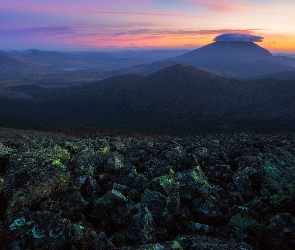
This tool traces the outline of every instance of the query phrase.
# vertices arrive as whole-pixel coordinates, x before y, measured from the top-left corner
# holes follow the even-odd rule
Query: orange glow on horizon
[[[96,48],[112,47],[121,48],[131,47],[148,48],[190,48],[195,49],[206,45],[212,43],[215,36],[186,37],[188,36],[174,36],[152,37],[122,37],[116,40],[104,40],[98,41],[93,37],[81,40],[83,43]],[[279,39],[275,38],[273,39],[270,37],[261,42],[255,43],[258,45],[272,52],[278,52],[295,53],[294,39],[290,38],[284,38]],[[77,42],[73,41],[73,45]]]

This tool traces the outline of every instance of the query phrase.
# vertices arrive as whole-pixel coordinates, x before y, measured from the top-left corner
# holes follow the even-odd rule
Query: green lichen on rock
[[[161,193],[165,195],[168,195],[172,193],[178,192],[179,188],[179,182],[175,180],[173,175],[163,175],[165,176],[160,176],[153,179],[152,182],[154,189]]]
[[[3,182],[3,189],[0,195],[0,249],[12,248],[29,249],[109,249],[113,250],[150,249],[156,250],[173,249],[252,249],[248,244],[253,245],[254,249],[293,249],[295,236],[294,199],[294,189],[295,135],[258,135],[242,134],[212,135],[161,139],[157,138],[105,137],[64,138],[32,134],[28,136],[0,137],[0,148],[5,149],[0,157],[0,189]]]
[[[120,154],[116,153],[113,153],[107,160],[106,164],[104,165],[105,171],[110,172],[117,172],[121,170],[124,167],[123,158]]]
[[[5,180],[2,178],[0,178],[0,193],[1,193],[3,188],[5,184]]]
[[[294,167],[295,163],[295,157],[288,152],[280,148],[275,148],[269,153],[265,155],[263,165],[263,180],[261,194],[269,196],[275,195],[282,196],[295,194],[295,171]]]
[[[201,166],[196,166],[196,167],[192,169],[191,173],[192,177],[197,183],[202,185],[206,188],[210,188],[210,186],[208,182],[205,177],[205,176],[200,167]]]
[[[110,147],[108,144],[107,146],[99,148],[96,152],[98,154],[106,154],[110,151]]]
[[[180,183],[179,188],[180,195],[185,199],[189,200],[198,197],[205,195],[203,196],[208,196],[210,193],[211,187],[209,183],[200,166],[195,166],[188,170],[183,171],[181,172],[177,172],[174,176],[175,180]]]
[[[72,223],[74,224],[71,224],[70,231],[71,229],[71,234],[74,236],[75,240],[79,240],[78,241],[82,239],[83,239],[84,235],[84,232],[83,232],[85,228],[83,228],[85,227],[81,225],[76,223]]]
[[[12,150],[8,147],[4,145],[4,144],[0,142],[0,156],[9,154]]]
[[[171,245],[171,248],[174,249],[182,249],[182,248],[178,241],[174,240]]]
[[[52,158],[51,158],[53,162],[56,161],[63,162],[67,162],[70,158],[70,152],[66,149],[62,148],[58,145],[57,144],[53,147],[52,152]]]

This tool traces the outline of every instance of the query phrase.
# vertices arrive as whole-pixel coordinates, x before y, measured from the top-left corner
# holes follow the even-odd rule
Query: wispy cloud
[[[108,5],[103,4],[99,7],[100,11],[96,11],[97,8],[92,8],[92,9],[84,7],[80,9],[74,6],[52,5],[45,5],[37,4],[33,5],[29,3],[15,3],[7,4],[0,4],[0,10],[20,11],[23,12],[35,12],[58,13],[69,13],[90,14],[113,15],[136,15],[140,16],[161,17],[174,17],[193,18],[197,18],[201,16],[195,15],[189,15],[174,13],[143,12],[129,11],[105,11],[100,9],[108,9]],[[127,7],[130,3],[126,4]]]
[[[243,8],[245,4],[245,0],[179,0],[179,1],[195,5],[199,6],[204,7],[209,10],[216,11],[226,12],[229,11],[235,11],[243,9]]]
[[[195,18],[200,17],[202,16],[192,15],[173,14],[169,13],[158,13],[140,12],[131,12],[123,11],[119,12],[115,11],[70,11],[70,10],[66,12],[70,12],[74,13],[93,14],[100,14],[119,15],[138,15],[145,16],[170,17],[176,17]]]
[[[69,37],[77,39],[77,38],[94,37],[98,39],[107,39],[111,38],[130,39],[144,37],[145,39],[149,38],[150,39],[173,36],[173,37],[177,36],[181,37],[186,36],[209,35],[213,35],[227,33],[231,33],[250,34],[258,30],[253,29],[225,29],[203,30],[193,30],[159,29],[149,29],[151,28],[135,29],[132,27],[137,26],[141,26],[142,23],[137,24],[135,23],[127,23],[129,22],[116,25],[110,25],[106,26],[94,25],[89,25],[87,28],[87,24],[83,23],[81,28],[77,27],[60,26],[38,27],[32,27],[24,29],[8,30],[0,30],[0,34],[7,36],[11,35],[20,37],[25,36],[32,36],[44,38],[49,37],[54,37],[57,39],[61,37]],[[147,25],[152,25],[156,26],[158,23],[144,23]],[[121,29],[123,24],[126,29]]]
[[[135,30],[124,31],[116,32],[112,32],[104,34],[113,37],[131,36],[148,35],[152,35],[153,37],[160,36],[158,37],[167,36],[177,36],[181,37],[186,36],[209,35],[213,35],[227,33],[235,33],[246,34],[250,34],[258,30],[256,29],[241,29],[243,30],[237,29],[235,30],[231,29],[227,29],[205,30],[177,30],[157,29],[139,29]]]
[[[221,42],[262,42],[264,37],[252,35],[252,34],[231,33],[230,33],[227,33],[219,35],[214,38],[214,41]]]

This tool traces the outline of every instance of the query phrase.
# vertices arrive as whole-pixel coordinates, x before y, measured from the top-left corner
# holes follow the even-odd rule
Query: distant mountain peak
[[[268,60],[272,60],[273,56],[269,51],[263,48],[252,42],[234,41],[236,42],[221,41],[217,41],[210,44],[204,46],[200,48],[186,53],[182,55],[175,58],[177,60],[195,64],[196,65],[200,64],[204,65],[209,64],[238,63],[245,63],[257,61]]]

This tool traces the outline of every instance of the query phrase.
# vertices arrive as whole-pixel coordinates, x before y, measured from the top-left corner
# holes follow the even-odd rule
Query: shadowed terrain
[[[241,80],[222,77],[198,70],[190,66],[174,65],[145,77],[138,75],[124,75],[112,77],[98,82],[63,88],[46,88],[34,85],[12,87],[1,92],[1,117],[0,126],[54,130],[71,130],[136,133],[169,134],[198,134],[216,132],[250,131],[255,132],[266,132],[293,131],[294,127],[295,113],[294,95],[295,91],[294,81],[269,79],[253,80]]]

